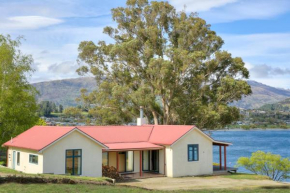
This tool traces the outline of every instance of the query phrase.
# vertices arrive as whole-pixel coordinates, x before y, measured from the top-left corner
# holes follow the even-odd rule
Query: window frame
[[[109,152],[102,152],[102,159],[103,157],[103,153],[107,153],[107,164],[105,165],[103,165],[103,158],[102,161],[102,165],[105,166],[109,166]]]
[[[188,158],[188,162],[192,162],[199,161],[199,144],[188,144],[187,151]],[[192,160],[190,160],[190,155],[189,157],[190,153],[190,149],[189,151],[190,147],[194,148],[192,150]],[[197,149],[197,158],[195,158],[194,150],[195,146]]]
[[[38,160],[39,162],[38,158],[39,156],[35,154],[29,154],[29,163],[33,164],[38,165]],[[37,157],[37,163],[33,162],[32,161],[32,156]]]
[[[73,161],[72,165],[73,167],[71,176],[72,175],[78,176],[82,175],[82,149],[66,149],[65,152],[65,174],[67,174],[67,158],[72,158],[72,163]],[[78,158],[76,157],[80,157],[80,174],[74,174],[74,158]],[[70,151],[72,151],[72,156],[67,156],[67,152]],[[80,151],[80,155],[75,155],[75,151]]]
[[[17,152],[17,161],[16,161],[18,166],[20,166],[20,152]]]

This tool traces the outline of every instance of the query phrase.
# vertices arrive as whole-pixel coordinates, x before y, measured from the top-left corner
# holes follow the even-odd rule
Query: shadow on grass
[[[290,185],[285,185],[281,186],[263,186],[260,188],[265,189],[290,189]]]

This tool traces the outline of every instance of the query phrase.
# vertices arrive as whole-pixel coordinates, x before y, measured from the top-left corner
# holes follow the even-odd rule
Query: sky
[[[78,67],[77,61],[78,50],[78,46],[81,41],[86,41],[90,40],[97,42],[100,40],[111,41],[108,36],[102,33],[104,26],[116,26],[111,17],[111,9],[120,6],[125,6],[126,2],[125,0],[34,0],[0,0],[0,33],[5,35],[10,34],[13,39],[23,35],[24,39],[21,46],[21,51],[26,54],[31,54],[34,60],[33,67],[35,71],[29,79],[32,83],[36,82],[79,77],[75,71]],[[178,10],[184,10],[188,13],[192,12],[196,12],[211,25],[211,29],[215,31],[225,42],[222,49],[232,53],[232,57],[242,57],[246,65],[250,72],[250,79],[272,86],[281,88],[290,89],[290,0],[167,0]]]

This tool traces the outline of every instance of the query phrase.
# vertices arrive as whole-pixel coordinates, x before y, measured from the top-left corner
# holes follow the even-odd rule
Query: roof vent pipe
[[[140,106],[140,118],[137,118],[137,126],[147,125],[146,124],[148,123],[147,118],[144,118],[144,115],[143,106]]]
[[[143,106],[140,106],[140,117],[142,120],[143,116]]]

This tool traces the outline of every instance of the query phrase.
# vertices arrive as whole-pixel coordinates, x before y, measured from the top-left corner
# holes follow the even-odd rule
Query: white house
[[[142,119],[137,126],[83,126],[73,127],[51,126],[35,126],[2,145],[8,148],[7,159],[8,167],[20,171],[27,173],[39,173],[66,174],[99,177],[102,176],[102,164],[116,167],[119,172],[124,175],[129,174],[133,174],[136,176],[142,176],[150,173],[158,174],[170,177],[205,175],[209,175],[213,174],[213,145],[220,145],[220,169],[226,169],[226,147],[231,143],[216,141],[194,126],[182,125],[142,125]],[[221,147],[224,147],[224,167],[221,166],[222,159],[221,154]]]

